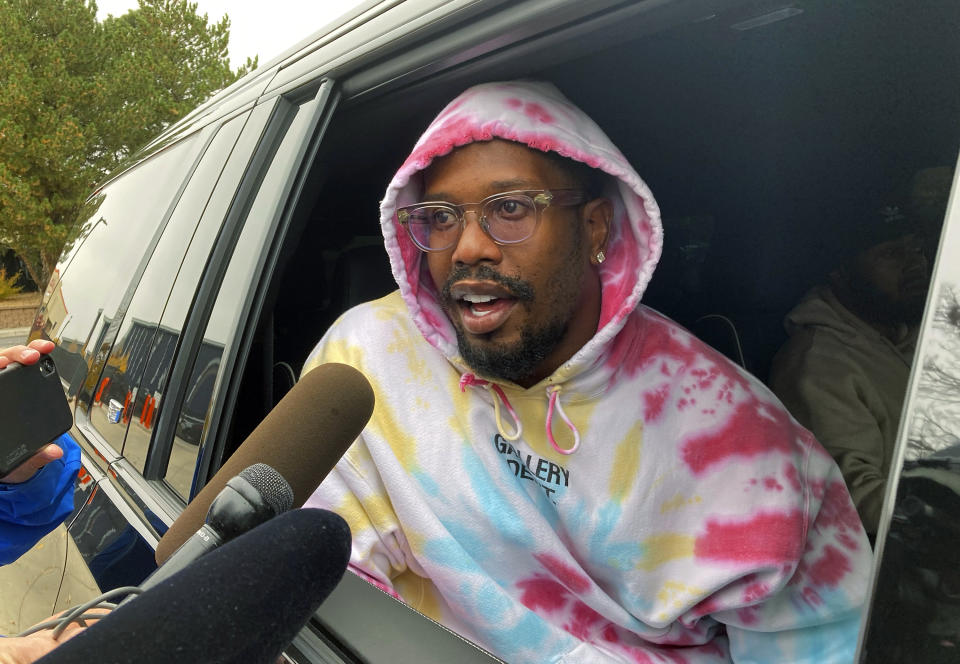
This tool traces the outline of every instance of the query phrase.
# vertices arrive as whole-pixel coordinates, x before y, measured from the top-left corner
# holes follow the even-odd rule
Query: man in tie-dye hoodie
[[[513,82],[476,85],[452,101],[431,124],[394,177],[381,204],[381,226],[399,291],[348,311],[324,336],[305,369],[336,360],[360,368],[371,380],[378,402],[370,424],[307,504],[336,510],[353,531],[352,570],[509,662],[852,662],[870,565],[870,549],[837,467],[811,435],[795,423],[767,388],[666,318],[639,303],[661,252],[662,232],[658,208],[648,188],[600,128],[547,83]]]

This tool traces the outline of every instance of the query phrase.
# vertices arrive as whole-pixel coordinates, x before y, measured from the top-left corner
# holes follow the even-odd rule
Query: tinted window
[[[70,396],[76,396],[88,373],[95,351],[101,344],[111,323],[116,319],[128,288],[155,242],[157,231],[171,206],[202,145],[201,136],[194,134],[137,165],[96,193],[87,203],[82,222],[57,268],[45,306],[50,313],[48,321],[56,321],[44,331],[57,344],[56,359]],[[118,449],[123,445],[121,436],[110,436],[107,440]]]
[[[90,411],[91,422],[101,435],[122,450],[124,456],[140,471],[144,470],[152,425],[163,394],[168,366],[173,357],[179,334],[179,326],[159,323],[170,291],[193,236],[203,234],[197,227],[202,214],[207,226],[219,227],[229,201],[218,206],[207,206],[212,190],[243,125],[243,116],[234,119],[220,129],[199,163],[167,223],[119,326],[117,337],[101,374]],[[119,412],[119,418],[109,416]]]
[[[293,108],[287,100],[280,100],[273,123],[277,124],[290,123],[271,158],[251,205],[224,275],[205,329],[180,411],[174,447],[166,478],[181,491],[193,465],[185,463],[176,452],[178,447],[200,443],[206,447],[212,442],[211,435],[218,420],[213,406],[235,396],[224,389],[225,381],[229,382],[242,339],[247,316],[267,254],[295,182],[297,171],[316,125],[318,110],[324,106],[326,95],[322,91],[318,98]],[[245,379],[243,386],[237,389],[246,393],[263,394],[270,391]],[[266,409],[254,409],[260,414],[252,416],[258,420],[272,404],[261,404]],[[207,448],[208,460],[215,454],[212,448]],[[252,362],[261,364],[264,357],[256,357]]]
[[[886,496],[886,528],[880,528],[877,550],[880,564],[873,604],[859,662],[956,662],[960,630],[960,577],[956,564],[960,543],[960,352],[960,269],[955,258],[960,252],[960,203],[954,186],[953,208],[949,211],[913,375],[891,475],[891,487]]]

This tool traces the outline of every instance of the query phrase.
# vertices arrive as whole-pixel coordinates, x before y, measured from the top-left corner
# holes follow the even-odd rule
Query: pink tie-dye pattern
[[[718,662],[726,661],[724,651],[711,641],[713,634],[705,630],[671,630],[658,638],[652,637],[645,639],[605,618],[580,599],[565,585],[555,579],[541,573],[536,573],[516,583],[521,593],[520,602],[532,611],[549,616],[552,622],[559,622],[564,630],[582,641],[599,645],[639,664],[653,664],[661,662],[674,662],[678,664],[713,661]]]
[[[727,563],[753,569],[759,564],[772,567],[798,559],[803,549],[804,540],[803,515],[798,511],[783,512],[759,512],[747,518],[722,520],[718,518],[708,519],[706,532],[696,538],[694,552],[695,558]]]
[[[541,553],[534,556],[536,560],[565,586],[575,593],[584,593],[592,586],[592,582],[589,577],[581,573],[566,563],[560,558],[548,553]]]
[[[758,417],[757,409],[762,406],[752,395],[746,402],[737,406],[732,416],[728,418],[725,424],[707,433],[693,435],[685,439],[682,444],[684,462],[695,475],[701,475],[711,470],[719,470],[725,462],[748,458],[759,455],[778,454],[790,454],[793,446],[789,417],[779,411],[769,411],[766,416]],[[720,395],[733,393],[721,390]],[[726,398],[722,395],[718,400]]]

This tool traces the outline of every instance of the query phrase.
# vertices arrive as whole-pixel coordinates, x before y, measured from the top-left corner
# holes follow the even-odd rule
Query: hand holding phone
[[[18,484],[26,481],[35,475],[37,471],[50,462],[63,457],[63,450],[57,444],[48,444],[38,452],[17,467],[8,474],[0,478],[0,483],[11,484]]]
[[[51,341],[37,340],[27,345],[0,350],[0,446],[0,482],[9,484],[23,482],[31,478],[40,468],[63,455],[63,449],[49,442],[70,428],[72,420],[53,361],[46,355],[55,347]],[[40,363],[39,367],[31,366]]]
[[[53,342],[46,340],[34,340],[25,346],[21,345],[0,350],[0,369],[4,368],[10,364],[15,362],[25,365],[31,365],[36,363],[42,355],[49,354],[55,346]]]

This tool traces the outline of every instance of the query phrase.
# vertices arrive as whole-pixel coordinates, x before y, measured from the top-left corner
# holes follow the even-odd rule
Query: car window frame
[[[232,346],[225,347],[207,418],[190,498],[198,492],[221,465],[236,401],[237,388],[247,362],[258,318],[266,296],[266,280],[262,278],[274,269],[296,205],[304,186],[306,175],[339,97],[334,80],[320,76],[309,84],[292,91],[260,100],[257,106],[270,105],[271,114],[230,207],[196,291],[194,301],[181,335],[181,343],[173,362],[166,401],[166,409],[158,415],[154,436],[155,440],[171,444],[176,431],[176,423],[189,387],[189,378],[234,250],[247,222],[268,225],[266,236],[268,240],[260,250],[253,283],[233,285],[244,290],[239,317],[241,322]],[[250,220],[248,215],[296,112],[312,104],[303,140],[297,146],[292,168],[285,182],[279,205],[268,219]],[[148,463],[144,476],[157,470]]]
[[[887,570],[882,569],[887,539],[891,533],[894,512],[898,504],[898,487],[905,463],[912,423],[920,402],[919,391],[925,373],[929,370],[924,361],[933,342],[934,321],[937,311],[941,288],[950,283],[960,283],[960,271],[953,267],[951,261],[960,255],[960,156],[955,166],[951,189],[937,247],[937,256],[935,260],[913,363],[902,409],[895,450],[886,487],[874,552],[874,557],[867,599],[861,620],[855,662],[866,661],[872,651],[870,634],[875,625],[871,625],[875,617],[875,603],[880,585],[895,582]],[[896,629],[897,625],[890,625],[890,629]],[[960,518],[960,513],[952,516]]]

